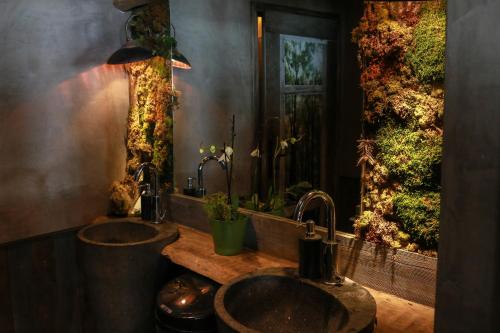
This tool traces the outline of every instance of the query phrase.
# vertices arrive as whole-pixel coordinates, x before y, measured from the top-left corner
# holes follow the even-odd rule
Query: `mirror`
[[[439,236],[441,150],[444,107],[444,72],[446,19],[444,1],[416,2],[359,1],[345,2],[319,1],[313,2],[274,0],[272,5],[258,2],[231,1],[198,3],[172,0],[172,20],[178,31],[179,41],[197,71],[174,74],[174,83],[181,92],[181,110],[176,113],[174,134],[175,182],[182,190],[188,176],[196,177],[196,169],[202,157],[198,153],[199,147],[230,142],[231,116],[236,116],[234,191],[242,197],[241,206],[290,218],[299,196],[313,188],[327,192],[335,201],[338,230],[354,232],[359,238],[388,246],[435,255]],[[205,170],[204,185],[208,194],[225,190],[224,174],[212,163]],[[319,222],[323,214],[317,209],[310,217]]]
[[[331,195],[336,204],[338,229],[352,231],[352,217],[359,202],[359,171],[357,167],[356,141],[360,135],[360,115],[362,96],[359,86],[359,73],[354,43],[340,35],[338,12],[345,12],[344,18],[353,25],[357,23],[356,12],[327,1],[312,5],[296,4],[299,9],[280,6],[290,4],[284,1],[279,5],[226,1],[223,12],[206,3],[171,0],[171,17],[177,33],[177,40],[196,69],[189,72],[174,71],[174,84],[180,93],[180,108],[174,115],[174,163],[175,183],[179,192],[183,192],[189,177],[197,178],[197,166],[213,144],[219,147],[230,141],[230,119],[233,113],[236,117],[236,131],[234,185],[243,207],[291,218],[299,197],[312,189],[320,189]],[[203,171],[204,186],[208,194],[225,190],[223,174],[217,163],[207,163]],[[310,215],[319,220],[320,210]],[[204,147],[204,155],[198,153],[200,147]],[[252,16],[247,12],[251,6]]]
[[[337,32],[337,18],[318,16],[311,13],[302,13],[262,7],[257,15],[258,60],[259,110],[259,121],[256,133],[258,160],[255,164],[259,178],[252,188],[253,195],[245,206],[255,210],[268,211],[275,214],[291,218],[297,202],[302,195],[313,189],[320,189],[335,197],[335,147],[336,89],[337,85],[336,64],[338,59]]]

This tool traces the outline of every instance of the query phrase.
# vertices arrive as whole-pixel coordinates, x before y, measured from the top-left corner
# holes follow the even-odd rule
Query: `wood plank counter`
[[[297,263],[283,259],[278,258],[256,251],[245,249],[243,253],[235,256],[225,256],[217,255],[214,251],[212,239],[211,235],[179,224],[179,239],[175,242],[164,248],[162,254],[166,256],[173,262],[209,278],[221,284],[225,284],[236,277],[244,274],[249,273],[261,268],[274,267],[297,267]]]
[[[261,252],[246,249],[242,254],[234,256],[221,256],[214,253],[211,235],[179,224],[180,237],[177,241],[165,247],[162,253],[175,263],[209,278],[219,283],[224,284],[241,275],[266,267],[298,267],[296,262],[274,257]],[[407,301],[398,297],[367,288],[371,292],[377,303],[377,323],[376,333],[428,333],[433,331],[434,308]]]

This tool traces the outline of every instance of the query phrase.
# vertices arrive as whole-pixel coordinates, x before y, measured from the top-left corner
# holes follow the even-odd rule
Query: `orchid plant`
[[[277,215],[284,215],[284,194],[279,192],[277,181],[277,172],[276,172],[280,158],[286,156],[289,152],[292,146],[298,143],[303,137],[294,137],[282,138],[276,137],[276,144],[273,153],[272,173],[273,180],[272,185],[268,188],[267,199],[263,202],[260,201],[258,193],[254,190],[251,199],[244,204],[246,208],[258,211],[267,211]],[[262,158],[262,154],[260,148],[256,147],[250,154],[251,157],[258,159]]]
[[[214,154],[220,152],[218,159],[219,162],[225,162],[226,166],[225,170],[225,174],[227,186],[227,204],[231,205],[233,200],[232,195],[232,184],[234,161],[234,152],[233,148],[236,135],[235,132],[235,118],[234,114],[232,118],[231,137],[231,144],[227,145],[225,141],[222,146],[218,146],[214,144],[207,146],[203,146],[203,143],[200,144],[199,153],[203,155],[207,153]]]
[[[276,191],[277,189],[277,170],[279,159],[287,155],[292,146],[299,142],[303,137],[296,138],[294,137],[290,137],[282,139],[278,137],[276,139],[276,143],[273,156],[272,170],[273,178],[273,190]]]

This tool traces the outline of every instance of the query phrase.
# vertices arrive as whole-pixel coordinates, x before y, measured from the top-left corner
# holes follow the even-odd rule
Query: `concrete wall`
[[[248,189],[250,170],[250,164],[246,157],[250,152],[253,139],[254,117],[252,104],[253,68],[251,46],[251,19],[250,2],[246,0],[213,0],[207,1],[187,0],[175,0],[170,2],[171,14],[171,21],[175,28],[178,47],[190,61],[193,67],[190,71],[174,70],[174,85],[181,94],[180,102],[181,108],[174,113],[174,177],[176,186],[182,190],[187,176],[195,176],[200,157],[198,150],[200,143],[221,145],[225,141],[230,141],[230,120],[234,112],[236,116],[237,128],[235,163],[235,189],[243,192]],[[222,171],[214,162],[205,169],[205,184],[209,191],[223,191],[225,187],[225,178]]]
[[[250,0],[171,0],[171,20],[176,29],[179,49],[187,56],[193,67],[191,71],[174,70],[174,84],[181,93],[180,108],[174,115],[174,176],[177,187],[182,190],[187,176],[196,176],[196,170],[200,157],[198,149],[200,143],[221,143],[229,138],[229,121],[232,114],[236,114],[237,124],[236,167],[236,191],[242,194],[250,193],[251,175],[249,154],[252,149],[255,131],[255,111],[253,85],[255,64],[253,60],[252,41],[255,24],[252,19]],[[273,0],[265,2],[278,5],[282,5],[338,15],[341,23],[341,52],[339,81],[341,85],[339,108],[337,119],[338,128],[336,145],[339,156],[337,167],[338,177],[358,177],[359,173],[355,166],[357,157],[356,148],[356,141],[359,137],[362,94],[359,84],[359,72],[357,63],[355,46],[350,42],[350,32],[357,23],[362,13],[362,1],[339,2],[326,0],[314,1],[296,1]],[[221,171],[213,165],[206,170],[205,182],[210,192],[225,189]]]
[[[107,206],[107,190],[111,181],[122,177],[125,161],[124,140],[128,107],[128,80],[121,67],[104,66],[108,56],[119,46],[126,16],[112,6],[112,1],[40,0],[7,0],[0,3],[0,23],[2,51],[0,62],[0,243],[86,224],[97,215],[105,214]]]
[[[442,215],[440,229],[436,314],[436,332],[499,332],[498,315],[500,311],[500,135],[500,21],[498,17],[500,10],[500,1],[448,0],[448,12],[444,148],[442,175]]]

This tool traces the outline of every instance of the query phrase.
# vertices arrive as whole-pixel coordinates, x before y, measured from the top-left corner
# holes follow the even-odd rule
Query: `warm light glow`
[[[91,89],[91,87],[101,84],[103,80],[106,76],[111,74],[116,75],[121,72],[120,66],[103,64],[91,68],[59,83],[56,88],[59,93],[64,96],[69,96],[71,91],[71,87],[76,84],[80,85],[86,89]]]
[[[187,69],[191,69],[191,66],[176,60],[172,59],[172,65],[174,68]]]
[[[257,19],[257,32],[259,40],[261,38],[262,38],[263,33],[262,28],[262,18],[263,20],[262,16],[258,16]]]

